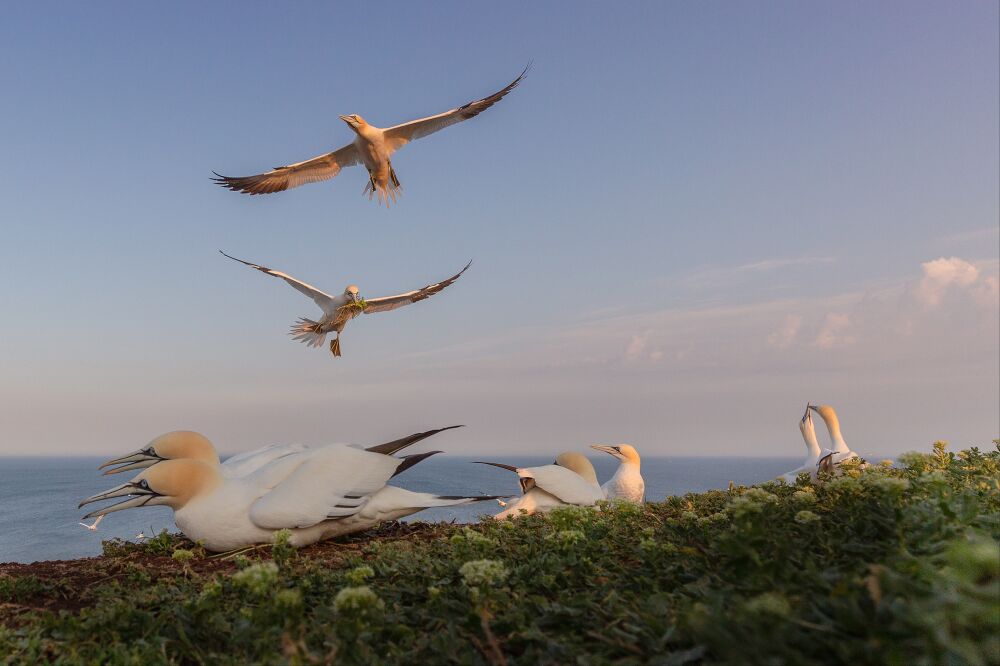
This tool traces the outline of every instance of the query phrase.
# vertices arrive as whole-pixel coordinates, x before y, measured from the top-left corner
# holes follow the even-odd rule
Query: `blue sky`
[[[996,3],[787,3],[385,3],[378,5],[239,3],[144,5],[129,3],[14,5],[0,23],[0,218],[5,279],[0,284],[0,401],[0,454],[129,451],[167,429],[198,428],[229,452],[278,441],[370,441],[453,422],[469,424],[459,452],[556,450],[624,440],[651,454],[798,454],[796,421],[807,399],[837,405],[849,444],[863,453],[891,454],[944,438],[957,445],[986,444],[1000,432],[998,324],[998,13]],[[363,199],[364,171],[347,169],[336,180],[269,197],[241,197],[210,184],[211,170],[240,175],[311,157],[351,140],[338,114],[358,113],[383,127],[449,108],[502,87],[531,59],[535,65],[522,86],[483,116],[406,147],[393,159],[405,193],[390,211]],[[314,306],[288,287],[218,256],[220,248],[334,291],[354,281],[368,297],[414,288],[475,262],[462,281],[427,303],[353,322],[344,334],[342,359],[292,343],[284,331]]]

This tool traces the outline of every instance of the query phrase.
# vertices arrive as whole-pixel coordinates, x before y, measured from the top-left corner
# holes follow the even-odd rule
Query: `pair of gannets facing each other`
[[[350,285],[338,296],[330,295],[285,273],[233,257],[219,250],[224,256],[272,276],[281,278],[295,289],[309,297],[322,309],[323,314],[318,321],[302,317],[293,324],[290,333],[294,339],[313,347],[323,346],[327,333],[336,333],[336,338],[330,342],[330,351],[336,357],[341,356],[340,335],[350,320],[362,313],[368,314],[388,311],[426,299],[453,284],[471,265],[471,261],[458,273],[445,280],[397,295],[370,299],[361,299],[357,285]]]
[[[828,405],[815,406],[808,402],[805,412],[799,423],[799,428],[806,447],[807,454],[802,466],[777,477],[790,484],[794,483],[800,473],[808,473],[814,478],[818,471],[829,471],[838,463],[861,457],[849,448],[843,438],[836,412],[832,406]],[[820,415],[828,429],[833,448],[823,450],[819,445],[812,417],[813,411]]]
[[[476,461],[514,472],[518,475],[523,495],[516,501],[501,505],[506,508],[493,518],[501,520],[511,516],[529,515],[563,505],[590,506],[603,499],[623,499],[639,503],[644,499],[644,483],[639,470],[639,456],[634,447],[624,444],[616,446],[593,445],[592,448],[608,453],[621,461],[615,476],[601,487],[599,483],[593,465],[584,455],[574,452],[562,452],[551,465],[521,468],[500,463]]]
[[[389,479],[438,451],[397,458],[391,455],[430,434],[419,434],[367,449],[341,444],[331,444],[278,456],[240,476],[226,476],[212,447],[213,461],[206,460],[203,444],[209,440],[201,436],[176,436],[172,443],[117,459],[125,464],[113,472],[146,464],[146,468],[131,481],[83,500],[79,506],[124,496],[128,499],[87,514],[84,519],[142,506],[166,505],[174,510],[175,524],[190,539],[201,542],[208,550],[220,552],[273,540],[275,530],[288,529],[291,533],[290,544],[298,547],[345,534],[365,530],[383,521],[397,519],[431,507],[450,506],[497,498],[493,496],[444,496],[414,492],[385,484]],[[163,458],[163,454],[178,455],[184,446],[201,452],[201,458]]]
[[[298,163],[276,168],[266,173],[245,177],[227,177],[216,173],[215,183],[232,190],[253,195],[279,192],[305,184],[333,178],[345,167],[361,164],[368,170],[369,180],[363,192],[371,199],[376,193],[380,203],[395,202],[400,190],[400,183],[389,158],[405,144],[474,117],[492,106],[519,85],[528,70],[527,66],[516,79],[496,93],[442,113],[387,128],[379,128],[369,124],[357,114],[339,116],[356,135],[353,142],[335,151]]]

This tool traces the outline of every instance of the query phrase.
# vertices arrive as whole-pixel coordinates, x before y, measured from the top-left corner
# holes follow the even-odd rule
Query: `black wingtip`
[[[366,448],[367,451],[387,455],[392,455],[401,450],[416,443],[441,432],[448,430],[464,427],[464,425],[454,425],[418,433],[382,444]]]
[[[402,462],[398,465],[392,476],[398,475],[422,461],[432,456],[443,452],[441,451],[431,451],[425,453],[409,455],[402,458]]]
[[[481,464],[493,466],[511,471],[515,473],[519,472],[517,468],[513,466],[500,463],[484,461],[473,461],[474,464]]]

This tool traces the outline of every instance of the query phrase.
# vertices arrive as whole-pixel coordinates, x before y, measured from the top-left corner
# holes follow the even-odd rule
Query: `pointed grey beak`
[[[804,412],[803,416],[801,420],[803,422],[807,421],[811,416],[810,411],[810,410],[814,408],[812,407],[811,403],[807,403],[807,406]]]
[[[129,482],[85,499],[79,503],[78,508],[94,502],[120,497],[132,497],[132,498],[86,514],[83,520],[130,508],[139,507],[144,505],[158,495],[148,488],[142,488],[134,482]]]
[[[339,118],[346,123],[351,126],[353,126],[353,120],[354,119],[349,116],[344,115],[340,115]]]
[[[114,469],[110,469],[104,472],[105,475],[113,474],[131,470],[141,469],[149,467],[165,459],[158,456],[149,449],[143,449],[119,458],[107,461],[98,466],[98,470],[115,465],[123,465]]]
[[[818,413],[818,407],[810,404],[807,404],[807,411],[810,410],[814,411]]]
[[[590,449],[591,448],[600,451],[604,452],[616,458],[621,459],[620,452],[612,446],[602,445],[591,445]]]

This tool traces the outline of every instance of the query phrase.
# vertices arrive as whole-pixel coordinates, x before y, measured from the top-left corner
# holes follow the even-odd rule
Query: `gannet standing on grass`
[[[450,506],[497,498],[493,496],[444,496],[413,492],[385,484],[391,477],[436,452],[401,458],[343,445],[330,445],[278,458],[242,478],[225,478],[219,466],[193,459],[165,460],[154,464],[126,483],[83,500],[80,506],[112,498],[127,497],[124,501],[91,512],[83,519],[141,506],[165,505],[173,509],[176,526],[191,540],[202,542],[207,549],[219,552],[273,540],[275,530],[291,530],[290,544],[297,547],[341,535],[364,530],[386,520],[394,520],[431,507]]]
[[[508,503],[504,511],[494,516],[498,520],[546,511],[554,507],[567,504],[589,506],[606,497],[599,484],[593,466],[585,456],[574,452],[567,452],[559,455],[553,464],[538,467],[520,468],[499,463],[475,461],[479,464],[490,465],[515,472],[518,476],[523,494],[517,501]]]
[[[253,195],[279,192],[305,184],[334,178],[343,167],[361,164],[368,170],[369,181],[363,192],[371,198],[377,193],[379,202],[388,205],[395,202],[400,190],[400,183],[389,159],[395,152],[411,141],[427,136],[445,128],[476,116],[493,105],[518,86],[527,71],[527,67],[516,79],[496,93],[442,113],[383,129],[370,124],[357,114],[339,116],[355,134],[353,142],[333,152],[301,162],[276,168],[266,173],[245,177],[227,177],[217,173],[213,181],[228,189]]]
[[[833,407],[829,405],[814,406],[809,405],[807,409],[814,411],[820,415],[828,430],[833,448],[822,451],[818,463],[818,468],[826,468],[860,456],[849,448],[842,436],[838,417]]]
[[[270,275],[281,278],[298,291],[310,297],[324,312],[318,322],[304,317],[296,321],[290,332],[293,338],[312,347],[322,346],[328,333],[336,333],[336,338],[330,342],[330,351],[336,357],[341,356],[340,335],[350,320],[362,313],[368,314],[388,311],[423,300],[441,291],[456,281],[471,265],[471,261],[460,271],[448,279],[397,295],[365,300],[360,297],[358,287],[350,284],[341,295],[332,296],[285,273],[233,257],[219,250],[224,256]]]
[[[591,448],[607,453],[621,462],[613,477],[602,486],[607,499],[623,499],[631,502],[644,503],[644,481],[640,472],[640,456],[635,448],[627,444],[623,444],[615,446],[592,445]]]
[[[818,442],[812,417],[812,405],[808,403],[805,412],[799,423],[799,428],[806,446],[807,456],[801,466],[778,477],[782,479],[789,484],[794,484],[800,473],[815,473],[821,454],[821,450]]]

